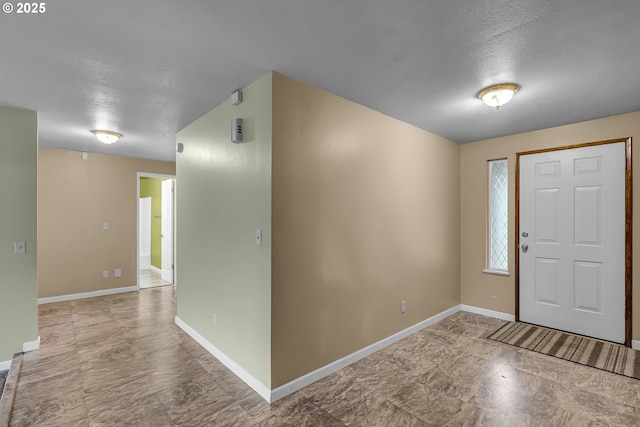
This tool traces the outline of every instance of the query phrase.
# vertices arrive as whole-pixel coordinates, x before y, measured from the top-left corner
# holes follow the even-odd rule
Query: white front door
[[[161,213],[161,276],[163,281],[173,283],[173,250],[172,246],[173,238],[172,234],[173,230],[172,226],[173,224],[173,179],[162,180]]]
[[[519,300],[520,320],[544,326],[617,342],[625,342],[625,143],[621,142],[519,156],[520,183],[519,214]]]

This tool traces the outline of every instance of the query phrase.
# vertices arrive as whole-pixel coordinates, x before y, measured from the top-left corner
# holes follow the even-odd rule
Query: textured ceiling
[[[58,0],[47,2],[44,14],[0,13],[0,104],[39,111],[40,145],[68,149],[174,161],[176,132],[227,99],[233,90],[244,87],[273,69],[460,143],[640,110],[640,0],[481,1],[477,0],[221,0],[208,1],[148,0]],[[521,89],[512,102],[497,112],[485,106],[474,96],[482,87],[499,82],[519,82]],[[124,133],[125,137],[113,146],[101,145],[89,131],[100,127]]]

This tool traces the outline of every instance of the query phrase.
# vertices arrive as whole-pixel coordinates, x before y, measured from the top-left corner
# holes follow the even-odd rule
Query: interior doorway
[[[138,211],[137,242],[137,283],[138,289],[142,289],[160,286],[176,285],[175,276],[175,220],[175,176],[139,172],[137,178]]]

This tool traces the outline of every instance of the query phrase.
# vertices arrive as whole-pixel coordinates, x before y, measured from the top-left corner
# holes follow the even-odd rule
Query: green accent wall
[[[271,166],[272,126],[272,74],[270,73],[243,89],[243,102],[236,107],[228,100],[188,126],[178,133],[177,142],[184,144],[184,153],[178,154],[176,163],[177,229],[178,289],[177,316],[266,387],[271,387]],[[234,118],[244,118],[244,143],[231,143],[231,123]],[[262,246],[255,245],[255,229],[262,229]],[[214,326],[214,312],[218,318],[218,327]]]
[[[38,340],[37,287],[37,112],[5,107],[0,107],[0,198],[2,202],[0,206],[0,270],[2,274],[0,278],[0,354],[0,362],[11,360],[14,353],[22,351],[23,343]],[[26,253],[19,255],[13,253],[14,241],[26,241]]]
[[[161,242],[162,224],[161,220],[162,202],[162,182],[166,179],[164,178],[140,177],[140,198],[151,197],[151,265],[161,270]]]

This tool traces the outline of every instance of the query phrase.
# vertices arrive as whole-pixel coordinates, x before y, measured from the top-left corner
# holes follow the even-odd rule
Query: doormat
[[[622,345],[581,336],[542,327],[519,322],[508,322],[486,338],[493,340],[587,366],[640,380],[640,352]]]

